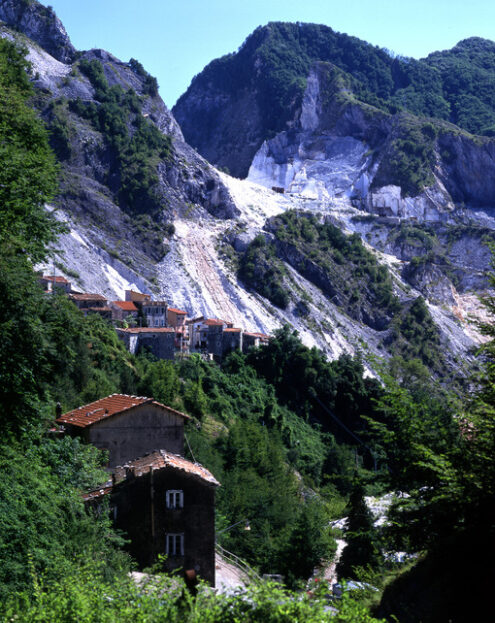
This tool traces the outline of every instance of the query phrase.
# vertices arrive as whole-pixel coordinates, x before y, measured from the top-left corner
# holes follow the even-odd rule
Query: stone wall
[[[114,513],[116,527],[125,532],[130,541],[126,547],[141,568],[147,567],[157,560],[158,554],[166,554],[166,534],[184,534],[184,556],[168,556],[165,565],[168,572],[176,569],[193,570],[202,578],[214,586],[215,582],[215,527],[214,523],[215,487],[193,477],[182,471],[170,467],[166,467],[139,477],[132,476],[115,486],[111,501]],[[168,509],[166,502],[166,492],[171,489],[183,491],[184,508]]]
[[[124,464],[156,449],[163,449],[176,454],[184,454],[184,419],[180,416],[169,413],[159,406],[151,404],[144,404],[128,410],[120,415],[116,415],[96,423],[85,429],[83,435],[87,442],[91,443],[100,449],[106,449],[109,453],[109,468]]]

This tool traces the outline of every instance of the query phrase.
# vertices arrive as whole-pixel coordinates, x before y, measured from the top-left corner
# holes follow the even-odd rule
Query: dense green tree
[[[73,445],[71,452],[62,459],[59,451],[57,459],[49,456],[49,462],[57,464],[58,475],[44,462],[41,450],[34,445],[0,445],[0,469],[2,476],[0,483],[0,603],[14,591],[23,589],[30,585],[32,572],[51,580],[62,577],[71,570],[77,556],[96,561],[104,557],[108,566],[108,572],[115,571],[125,562],[125,556],[116,550],[121,541],[112,533],[109,521],[104,512],[98,519],[89,515],[85,512],[80,494],[74,487],[73,477],[79,472],[79,483],[85,483],[88,476],[80,473],[80,467],[85,469],[95,464],[83,447]]]
[[[346,443],[355,443],[356,439],[351,431],[360,431],[366,425],[361,416],[373,414],[374,410],[374,401],[381,392],[378,383],[372,379],[363,379],[364,368],[361,359],[344,356],[330,363],[319,349],[304,346],[295,331],[287,325],[274,332],[274,337],[268,345],[248,355],[247,361],[258,373],[274,386],[278,400],[299,415],[321,425]]]
[[[346,545],[337,566],[338,579],[357,579],[359,575],[359,568],[371,568],[376,570],[381,560],[377,534],[373,524],[373,518],[364,498],[364,488],[358,480],[354,485],[350,495],[347,511],[348,516],[345,534]]]
[[[37,420],[43,394],[42,386],[39,375],[43,362],[44,335],[39,310],[43,303],[41,290],[38,285],[30,263],[25,255],[20,253],[4,253],[0,247],[0,294],[2,301],[0,312],[0,425],[3,434],[10,430],[19,431],[26,430],[33,421]]]
[[[329,535],[328,516],[321,501],[316,499],[309,499],[303,506],[295,522],[285,550],[282,553],[281,570],[286,576],[286,582],[290,585],[299,580],[304,580],[311,577],[317,567],[329,561],[336,551],[336,541]]]
[[[140,380],[139,391],[142,395],[147,395],[151,396],[156,400],[166,405],[173,406],[178,396],[180,387],[180,382],[176,366],[172,362],[164,360],[148,361],[145,364],[145,370]]]
[[[0,246],[2,255],[17,250],[28,254],[35,261],[43,258],[46,253],[46,245],[55,239],[59,226],[51,213],[45,210],[44,206],[54,195],[56,188],[56,178],[57,170],[54,157],[48,145],[47,132],[33,110],[28,106],[27,101],[33,91],[26,74],[28,65],[23,56],[23,52],[7,39],[0,39]]]

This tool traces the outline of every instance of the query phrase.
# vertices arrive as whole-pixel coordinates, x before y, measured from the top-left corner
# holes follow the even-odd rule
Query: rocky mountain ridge
[[[122,297],[123,290],[130,287],[162,297],[191,313],[227,318],[245,329],[270,332],[287,321],[299,330],[306,344],[320,347],[333,357],[345,352],[361,352],[371,369],[377,357],[392,356],[391,344],[404,339],[400,327],[420,293],[428,300],[427,310],[437,325],[439,350],[454,374],[463,374],[472,349],[479,338],[467,322],[467,314],[478,310],[472,291],[484,288],[491,254],[479,242],[491,236],[490,200],[469,212],[447,191],[445,157],[433,171],[434,183],[411,198],[393,184],[373,186],[376,178],[388,183],[386,170],[395,124],[418,130],[416,117],[404,112],[394,115],[357,99],[347,91],[340,71],[327,62],[312,65],[293,126],[275,134],[253,152],[254,138],[245,137],[249,152],[253,153],[247,182],[216,171],[184,141],[181,129],[156,92],[156,84],[136,60],[125,64],[101,49],[76,54],[71,64],[55,59],[41,44],[28,38],[38,30],[21,22],[15,28],[25,28],[25,35],[2,25],[2,36],[19,39],[27,48],[37,95],[34,102],[51,133],[51,139],[61,164],[61,191],[55,202],[59,218],[67,223],[68,233],[61,236],[50,269],[69,277],[79,289]],[[383,280],[382,265],[391,273],[390,292],[398,301],[397,315],[389,315],[383,325],[373,319],[378,298],[363,302],[358,316],[352,311],[357,303],[345,283],[336,290],[325,262],[312,266],[311,248],[279,242],[272,218],[295,211],[313,215],[321,227],[333,227],[361,236],[370,255],[366,261],[374,279]],[[254,239],[260,235],[276,250],[266,269],[277,270],[287,299],[285,308],[276,305],[242,279],[239,266]],[[482,187],[470,161],[469,149],[477,150],[479,167],[492,157],[492,141],[456,130],[455,157],[449,167],[463,169],[471,178],[457,182],[456,193],[475,198]],[[435,143],[433,153],[438,156],[443,125],[421,121],[419,131],[426,125],[426,142]],[[246,85],[240,106],[248,109],[251,95]],[[356,269],[344,259],[344,267],[352,277]],[[241,161],[244,145],[236,143]],[[150,182],[136,187],[136,179]],[[38,3],[29,2],[31,13]]]
[[[24,34],[39,45],[57,60],[63,63],[70,63],[75,60],[76,52],[62,23],[55,14],[51,7],[46,7],[32,0],[0,0],[0,20]]]

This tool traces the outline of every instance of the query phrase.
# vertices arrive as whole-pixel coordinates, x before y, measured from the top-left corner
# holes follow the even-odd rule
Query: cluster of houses
[[[141,350],[146,349],[159,359],[173,359],[179,353],[200,353],[219,362],[226,354],[236,349],[247,352],[251,346],[257,347],[268,343],[269,337],[262,333],[250,332],[234,327],[232,322],[220,319],[203,317],[189,318],[186,311],[170,307],[166,301],[151,300],[151,295],[129,290],[125,291],[125,300],[111,301],[99,294],[74,292],[68,279],[61,276],[40,275],[40,283],[47,294],[58,290],[64,292],[84,314],[96,314],[113,323],[120,338],[132,354],[138,354]]]
[[[188,582],[199,577],[215,586],[215,489],[220,484],[206,468],[184,458],[184,424],[190,417],[151,398],[114,394],[63,414],[58,412],[54,434],[76,436],[108,453],[108,468],[110,479],[101,487],[84,495],[86,505],[101,513],[105,501],[116,528],[124,532],[128,539],[127,548],[141,569],[150,567],[161,553],[166,556],[165,565],[168,571],[182,569]],[[179,354],[199,353],[218,362],[229,352],[236,349],[246,352],[250,347],[266,344],[269,338],[266,334],[247,332],[225,320],[201,317],[189,318],[186,311],[170,307],[167,302],[152,300],[150,295],[129,290],[125,291],[125,300],[112,301],[99,294],[73,291],[71,282],[64,277],[39,274],[39,280],[46,294],[62,292],[86,315],[95,313],[112,324],[130,352],[136,354],[144,348],[160,359],[172,359]]]
[[[207,469],[184,458],[184,423],[189,416],[147,397],[114,394],[63,414],[58,412],[56,433],[64,435],[76,436],[108,452],[108,470],[111,477],[103,486],[84,495],[85,504],[100,513],[104,507],[103,501],[108,500],[107,508],[116,528],[124,532],[128,540],[127,548],[142,569],[157,561],[159,554],[166,555],[165,566],[167,571],[182,570],[187,580],[192,581],[199,577],[215,586],[215,490],[219,483]]]

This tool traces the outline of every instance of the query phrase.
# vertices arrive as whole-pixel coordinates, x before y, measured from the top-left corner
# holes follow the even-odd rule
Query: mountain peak
[[[56,59],[64,63],[69,63],[74,60],[75,50],[63,25],[51,7],[46,7],[35,0],[0,0],[0,19],[10,27],[20,31],[38,44]]]

